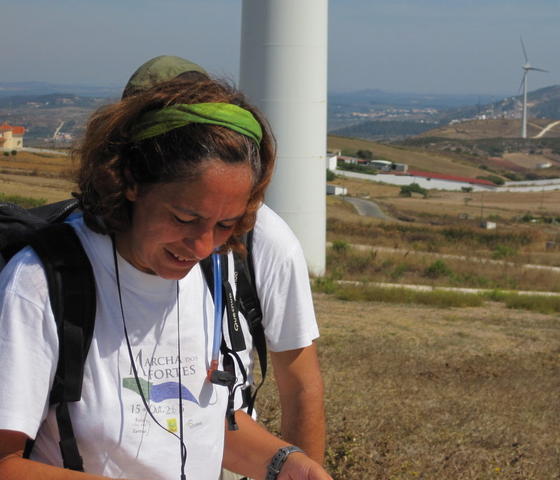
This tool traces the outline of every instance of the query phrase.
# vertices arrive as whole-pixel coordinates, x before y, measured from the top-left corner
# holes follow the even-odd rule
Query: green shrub
[[[485,292],[481,295],[486,299],[492,301],[500,302],[504,302],[513,294],[496,289],[487,292]]]
[[[343,254],[348,252],[350,250],[350,246],[347,241],[341,240],[336,240],[332,242],[332,247],[331,247],[333,251],[339,254]]]
[[[16,150],[12,150],[11,153],[12,157],[13,156],[17,155],[17,151]]]
[[[461,287],[467,286],[473,288],[492,288],[495,286],[493,281],[483,275],[477,273],[471,272],[465,272],[461,273],[452,273],[452,284],[456,286]]]
[[[427,291],[423,291],[401,288],[395,288],[377,287],[357,285],[345,285],[337,287],[334,293],[338,299],[348,301],[374,301],[392,303],[418,304],[432,306],[441,308],[479,306],[483,304],[483,299],[480,295],[467,293],[439,290]]]
[[[373,159],[373,152],[369,150],[359,150],[356,152],[356,156],[359,158],[369,160]]]
[[[527,223],[531,222],[536,218],[530,213],[525,213],[520,219],[521,222]]]
[[[377,175],[377,169],[373,168],[374,167],[365,166],[357,164],[353,164],[342,162],[337,163],[337,169],[342,170],[350,171],[372,175]]]
[[[416,303],[443,308],[456,307],[477,307],[483,305],[483,300],[481,296],[477,294],[440,290],[435,290],[430,292],[415,292],[414,299],[414,303]]]
[[[531,295],[517,294],[512,294],[507,297],[505,302],[507,307],[517,309],[522,309],[547,314],[560,313],[560,296]]]
[[[336,179],[336,174],[332,171],[330,169],[326,169],[326,180],[328,181],[332,181]]]
[[[443,260],[438,259],[426,268],[424,272],[424,276],[434,279],[451,276],[453,272]]]
[[[397,280],[401,278],[409,269],[409,266],[405,263],[401,263],[394,268],[389,277],[393,280]]]
[[[510,246],[498,244],[499,245],[496,245],[492,253],[492,258],[495,259],[500,259],[509,258],[514,256],[517,254],[517,250],[514,248]]]
[[[428,195],[428,191],[416,183],[412,183],[412,184],[404,186],[401,187],[399,195],[404,196],[411,197],[413,193],[417,193],[421,194],[425,199]]]
[[[512,181],[521,181],[522,179],[522,178],[519,174],[511,172],[507,172],[502,175]]]
[[[332,294],[336,291],[337,287],[335,280],[331,277],[317,277],[313,283],[313,287],[315,291],[322,292],[328,294]]]

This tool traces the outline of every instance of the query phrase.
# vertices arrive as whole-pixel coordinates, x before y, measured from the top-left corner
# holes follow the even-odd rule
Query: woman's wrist
[[[267,474],[265,480],[276,480],[281,470],[289,455],[296,452],[304,453],[302,449],[296,446],[290,445],[279,448],[278,450],[272,458],[267,468]]]

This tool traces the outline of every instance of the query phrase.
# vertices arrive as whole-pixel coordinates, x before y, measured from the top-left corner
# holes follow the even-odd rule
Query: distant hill
[[[59,132],[69,143],[83,132],[87,119],[93,111],[99,107],[112,101],[111,97],[97,97],[83,96],[67,93],[53,93],[42,95],[19,95],[7,97],[0,97],[0,123],[5,122],[26,127],[26,132],[24,142],[25,146],[44,146],[46,142],[52,141],[54,133]]]
[[[519,138],[521,129],[521,119],[514,119],[502,118],[502,119],[468,120],[455,122],[433,129],[422,132],[418,137],[433,137],[450,139],[467,140],[498,138]],[[546,126],[552,126],[544,134],[545,138],[560,137],[560,124],[555,125],[556,121],[551,119],[535,118],[530,118],[527,125],[527,131],[529,139],[535,137],[541,133]]]
[[[386,105],[404,107],[428,107],[440,109],[443,108],[454,108],[469,105],[486,104],[494,101],[498,98],[502,98],[506,95],[491,95],[485,94],[481,95],[469,94],[439,94],[409,93],[388,92],[383,90],[375,89],[368,89],[364,90],[349,92],[330,92],[328,97],[329,102],[333,105],[352,105],[356,106],[377,105]]]
[[[477,119],[520,118],[523,99],[521,95],[507,97],[499,101],[486,104],[487,105],[466,106],[454,109],[450,109],[442,114],[438,120],[445,122],[461,119],[468,120]],[[528,112],[529,118],[545,118],[553,120],[560,120],[560,85],[555,85],[536,90],[528,93]]]
[[[372,120],[358,123],[357,124],[332,130],[328,133],[335,135],[346,137],[352,137],[373,140],[396,140],[411,136],[417,135],[427,131],[432,131],[439,123],[419,121],[378,121]]]
[[[54,93],[42,95],[21,95],[6,97],[0,97],[0,108],[8,108],[12,109],[25,108],[29,106],[36,108],[82,107],[87,108],[94,108],[108,101],[108,97],[97,97],[83,96],[67,93]]]
[[[334,134],[360,136],[375,139],[386,134],[388,139],[394,135],[399,139],[403,134],[408,135],[418,133],[424,129],[421,125],[403,124],[400,130],[397,125],[385,126],[374,122],[385,121],[404,122],[420,122],[437,123],[442,112],[457,108],[490,103],[504,97],[493,95],[465,95],[398,93],[374,89],[351,92],[330,92],[328,96],[328,131]],[[339,129],[361,125],[367,122],[372,122],[356,134],[349,131],[339,131]]]
[[[337,120],[345,119],[346,124],[339,120],[336,128],[329,128],[330,134],[366,139],[394,141],[417,135],[435,137],[462,139],[497,138],[514,138],[520,136],[520,121],[522,105],[522,96],[512,96],[488,103],[474,102],[474,96],[452,97],[446,100],[446,96],[419,99],[416,107],[404,106],[404,103],[412,101],[415,97],[381,95],[378,91],[369,102],[366,96],[353,96],[349,94],[347,98],[356,100],[360,97],[364,103],[360,106],[348,104],[351,114],[338,112]],[[545,126],[560,119],[560,84],[529,92],[528,97],[528,110],[529,114],[528,135],[532,137],[538,135]],[[545,131],[545,137],[560,137],[560,125]],[[400,106],[379,106],[373,107],[374,103],[382,100],[400,102]],[[458,107],[449,105],[462,100],[471,102]],[[446,106],[437,106],[447,102]]]
[[[95,86],[68,84],[56,84],[45,82],[35,82],[0,82],[0,97],[21,96],[36,96],[68,92],[74,95],[89,97],[119,97],[122,92],[122,86]]]

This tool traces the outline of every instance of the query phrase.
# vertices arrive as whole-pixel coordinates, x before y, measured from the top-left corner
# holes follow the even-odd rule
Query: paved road
[[[547,132],[555,126],[559,124],[560,124],[560,121],[556,121],[549,124],[544,128],[542,129],[540,133],[535,136],[534,138],[540,138],[544,136]]]
[[[391,218],[386,215],[374,201],[368,200],[360,198],[350,197],[345,197],[344,199],[355,207],[359,215],[373,217],[378,218],[384,220],[390,220]]]

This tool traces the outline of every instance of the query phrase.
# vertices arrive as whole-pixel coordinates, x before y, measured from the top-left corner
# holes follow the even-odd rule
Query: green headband
[[[157,110],[150,111],[142,115],[138,123],[133,129],[132,140],[136,142],[157,136],[192,123],[211,124],[225,127],[251,138],[259,147],[262,137],[262,128],[251,112],[233,104],[225,103],[200,103],[196,104],[177,104]]]

